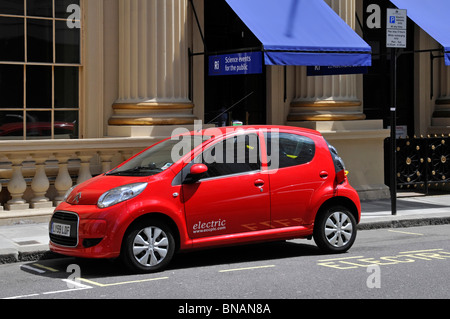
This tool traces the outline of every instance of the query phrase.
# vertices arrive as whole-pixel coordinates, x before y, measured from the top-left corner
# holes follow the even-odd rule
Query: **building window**
[[[79,138],[81,48],[81,0],[0,0],[0,139],[4,140],[13,139],[46,139]]]

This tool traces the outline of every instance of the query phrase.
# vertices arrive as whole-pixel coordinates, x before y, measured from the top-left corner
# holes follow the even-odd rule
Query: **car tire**
[[[357,228],[357,224],[355,218],[348,208],[342,206],[332,206],[318,213],[314,227],[313,237],[316,244],[320,249],[328,253],[342,253],[348,250],[353,244],[356,238]]]
[[[121,256],[124,263],[132,272],[148,273],[160,271],[166,267],[170,263],[175,251],[175,242],[170,228],[164,223],[158,220],[148,220],[139,223],[131,227],[124,237]]]

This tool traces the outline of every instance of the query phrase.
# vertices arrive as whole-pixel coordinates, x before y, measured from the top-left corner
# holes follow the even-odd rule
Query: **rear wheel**
[[[332,206],[318,215],[315,224],[313,237],[318,247],[323,250],[330,253],[339,253],[347,251],[353,244],[355,240],[357,231],[355,218],[351,212],[346,207],[340,206]]]
[[[170,228],[164,223],[157,220],[150,220],[134,225],[124,238],[122,250],[122,258],[126,266],[133,271],[144,272],[154,272],[159,271],[166,267],[172,259],[175,249],[175,242]]]

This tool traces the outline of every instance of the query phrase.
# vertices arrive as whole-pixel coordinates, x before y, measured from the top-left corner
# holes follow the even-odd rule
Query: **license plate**
[[[67,237],[70,237],[70,231],[71,227],[70,225],[55,223],[53,223],[52,226],[51,233],[55,235],[59,235]]]

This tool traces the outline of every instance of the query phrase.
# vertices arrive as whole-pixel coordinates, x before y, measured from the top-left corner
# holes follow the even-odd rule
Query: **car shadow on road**
[[[225,265],[272,260],[306,256],[325,255],[314,244],[307,241],[282,241],[220,248],[199,250],[176,254],[174,258],[167,268],[159,273],[162,274],[165,272],[192,268]],[[32,262],[22,265],[21,270],[35,275],[48,277],[65,279],[71,274],[70,265],[77,265],[81,271],[81,277],[88,279],[98,279],[108,277],[119,277],[133,275],[118,259],[113,260],[95,259],[87,259],[55,255],[54,257]]]
[[[170,270],[185,268],[203,267],[208,266],[236,264],[250,262],[273,260],[296,257],[318,255],[324,254],[314,244],[310,244],[306,241],[300,243],[297,241],[279,241],[274,242],[237,246],[194,251],[177,254],[169,267]]]

